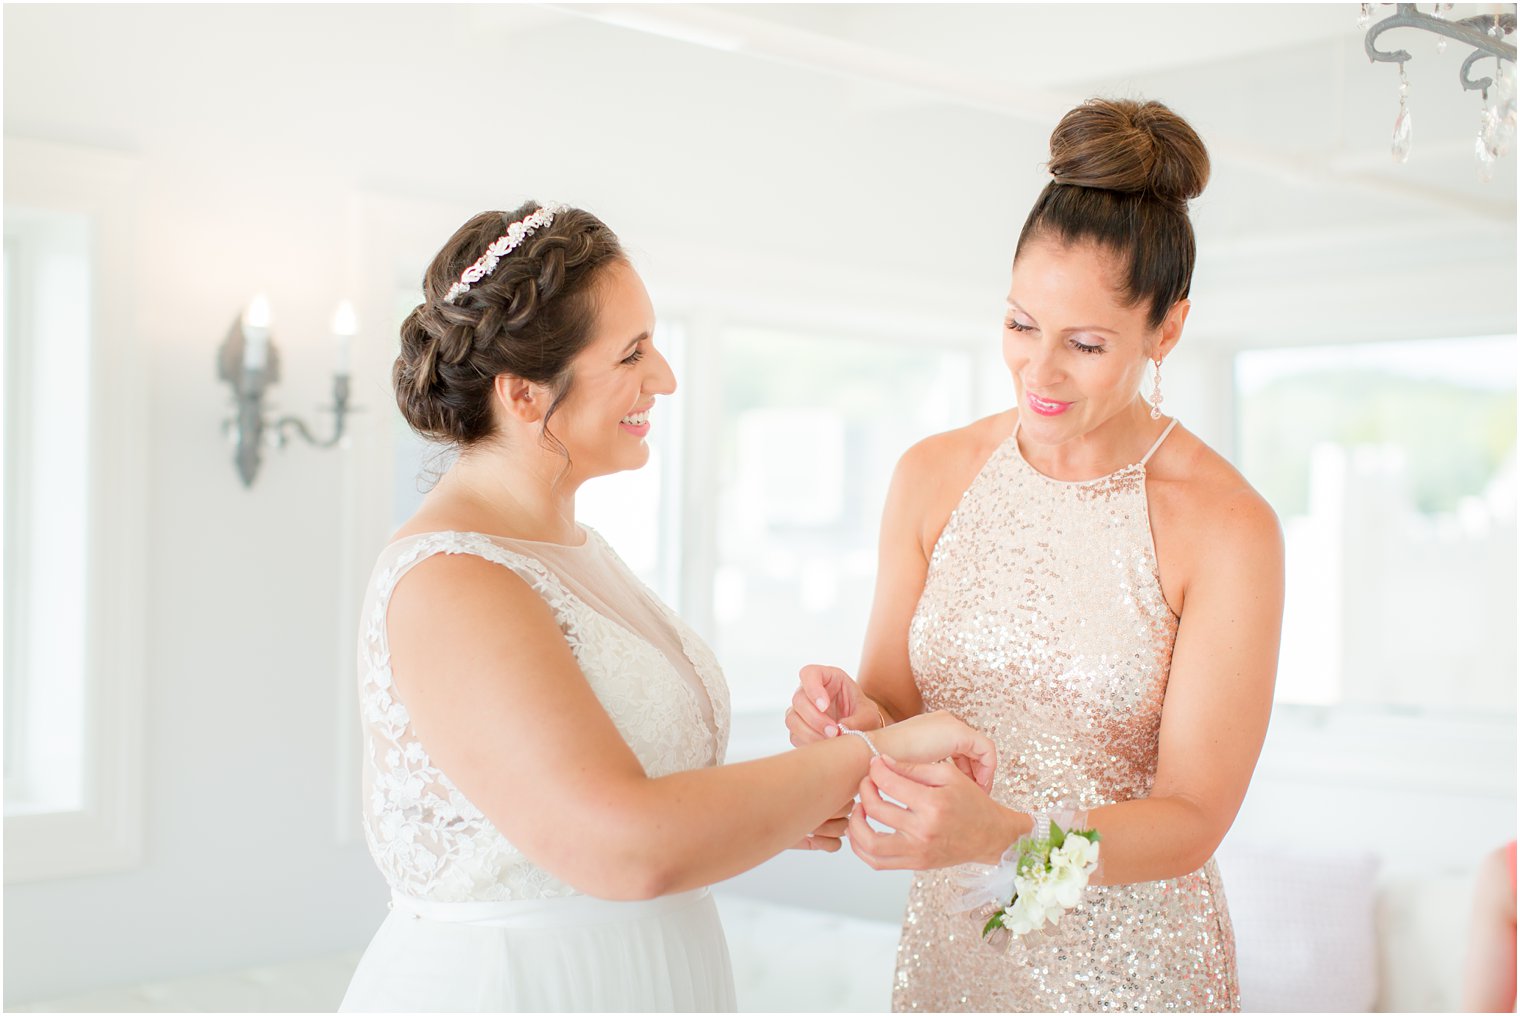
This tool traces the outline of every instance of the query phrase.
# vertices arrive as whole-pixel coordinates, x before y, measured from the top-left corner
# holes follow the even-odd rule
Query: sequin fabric
[[[1066,803],[1085,810],[1149,795],[1155,776],[1163,700],[1178,622],[1162,595],[1148,516],[1144,461],[1092,481],[1062,482],[1037,473],[1020,454],[1016,430],[986,462],[946,525],[932,554],[924,591],[909,627],[910,662],[926,709],[947,709],[995,739],[1000,756],[992,796],[1001,803],[1025,813]],[[1212,859],[1189,876],[1163,881],[1090,888],[1083,902],[1052,929],[996,949],[981,941],[979,920],[954,912],[960,868],[918,873],[910,892],[898,954],[893,1004],[894,1011],[1239,1011],[1234,937],[1217,867]]]

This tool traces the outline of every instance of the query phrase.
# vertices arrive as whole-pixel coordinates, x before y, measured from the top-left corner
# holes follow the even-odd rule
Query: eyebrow
[[[641,342],[646,340],[650,337],[650,333],[646,331],[641,333],[630,341],[624,349],[624,356],[629,353]]]
[[[1101,332],[1117,336],[1122,334],[1119,330],[1103,326],[1090,325],[1065,328],[1062,334],[1069,334],[1081,332]],[[1005,301],[1009,309],[1028,315],[1026,311],[1010,298]]]

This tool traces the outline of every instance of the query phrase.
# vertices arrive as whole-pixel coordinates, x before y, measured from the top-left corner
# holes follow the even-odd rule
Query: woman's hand
[[[914,764],[883,757],[872,760],[868,774],[860,786],[860,802],[847,822],[851,849],[873,869],[929,870],[971,862],[996,864],[1005,849],[1025,831],[1017,825],[1026,818],[994,802],[980,787],[950,763]],[[891,832],[878,832],[867,823],[867,818],[890,828]]]
[[[839,668],[814,664],[803,667],[799,674],[799,685],[785,719],[794,748],[837,736],[841,724],[860,730],[876,730],[886,725],[884,714],[878,704],[863,694],[856,683],[846,672]]]
[[[820,850],[826,852],[836,852],[842,847],[842,839],[847,829],[849,817],[855,807],[854,799],[845,802],[837,812],[820,826],[789,849],[802,850]]]
[[[938,710],[916,716],[874,732],[871,736],[878,750],[896,760],[917,763],[932,763],[948,759],[982,790],[983,796],[990,787],[996,768],[996,749],[992,740],[946,711]]]

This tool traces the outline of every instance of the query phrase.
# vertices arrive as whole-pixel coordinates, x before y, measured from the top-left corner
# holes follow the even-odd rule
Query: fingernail
[[[831,724],[825,726],[825,735],[828,737],[833,737],[838,735],[839,729]]]
[[[821,696],[814,700],[816,705],[821,711],[828,708],[828,698]]]
[[[884,753],[880,756],[884,762],[894,765],[898,764],[896,759],[893,757]]]

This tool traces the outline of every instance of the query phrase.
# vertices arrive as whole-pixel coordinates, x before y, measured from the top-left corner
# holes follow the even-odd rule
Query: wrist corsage
[[[1078,904],[1099,862],[1099,834],[1096,830],[1075,828],[1076,820],[1064,829],[1056,820],[1037,814],[1033,830],[1010,846],[997,866],[985,866],[963,882],[969,891],[960,899],[960,909],[990,913],[982,930],[984,939],[1002,928],[1016,938],[1057,924],[1063,914]]]

